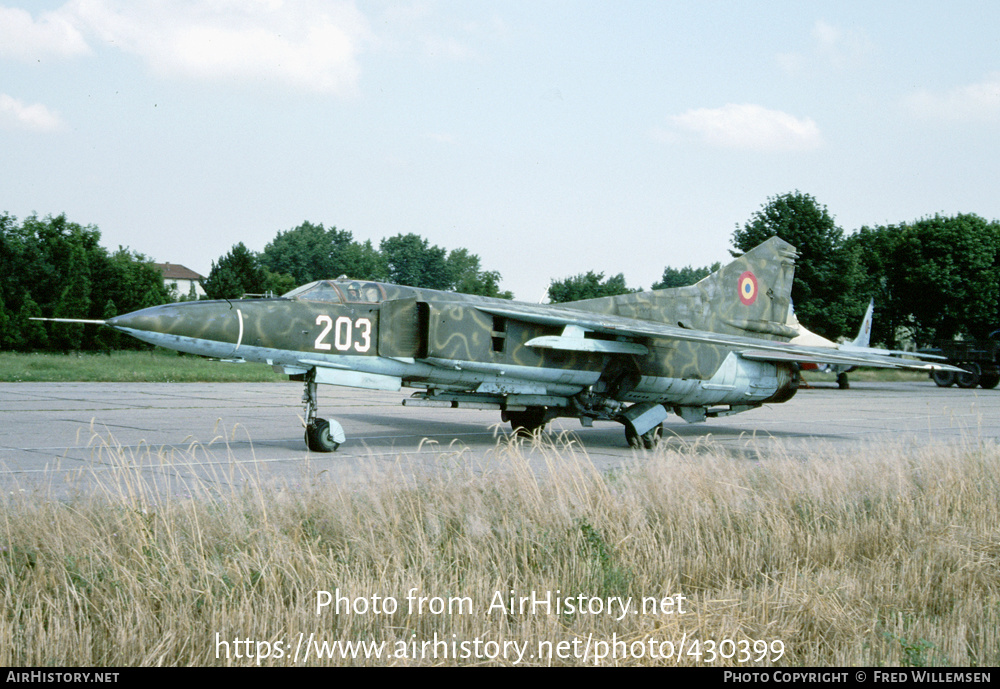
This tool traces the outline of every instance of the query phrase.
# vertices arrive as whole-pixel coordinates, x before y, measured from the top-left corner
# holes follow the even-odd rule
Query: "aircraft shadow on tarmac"
[[[342,413],[338,416],[344,420],[349,435],[344,450],[360,445],[399,445],[402,439],[432,439],[444,446],[455,440],[475,449],[486,449],[512,436],[510,426],[498,419],[479,421],[442,420],[406,415],[359,413]],[[852,436],[833,433],[817,433],[815,429],[808,433],[791,430],[756,431],[746,425],[732,426],[717,424],[690,424],[679,422],[663,424],[663,442],[670,446],[715,440],[731,443],[735,441],[753,442],[755,438],[761,440],[790,440],[808,438],[820,440],[847,440]],[[592,449],[628,449],[620,427],[615,424],[596,424],[591,428],[582,427],[573,419],[557,419],[548,425],[546,437],[553,438],[562,433],[568,433]],[[378,428],[351,434],[351,427],[378,426]]]

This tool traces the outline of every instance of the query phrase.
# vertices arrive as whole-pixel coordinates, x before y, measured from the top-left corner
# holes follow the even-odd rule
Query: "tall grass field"
[[[350,480],[335,485],[319,473],[295,485],[268,482],[233,464],[227,482],[191,478],[153,486],[138,466],[190,462],[176,453],[131,454],[108,437],[93,437],[95,458],[117,468],[98,490],[65,502],[16,490],[4,496],[0,513],[0,666],[582,665],[587,666],[1000,666],[1000,453],[995,444],[926,447],[882,446],[844,455],[818,452],[805,461],[773,454],[736,458],[708,445],[645,453],[619,471],[600,473],[572,436],[499,441],[486,463],[476,465],[461,452],[441,456],[431,472],[402,457],[391,463],[373,460]]]

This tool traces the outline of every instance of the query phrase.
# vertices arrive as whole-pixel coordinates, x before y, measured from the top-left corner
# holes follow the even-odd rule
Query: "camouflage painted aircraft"
[[[790,400],[798,388],[800,363],[816,363],[926,369],[942,365],[820,347],[804,347],[787,344],[798,332],[786,324],[796,253],[793,246],[774,237],[692,286],[553,305],[530,304],[359,280],[340,279],[315,281],[277,298],[201,301],[162,305],[111,318],[104,324],[150,343],[185,352],[222,359],[266,363],[304,383],[306,443],[312,451],[333,452],[345,438],[338,422],[317,417],[317,384],[397,391],[405,387],[415,390],[403,405],[494,409],[519,432],[531,432],[557,417],[577,417],[585,427],[597,420],[620,422],[631,446],[651,448],[660,439],[662,423],[672,411],[688,422],[698,422]]]

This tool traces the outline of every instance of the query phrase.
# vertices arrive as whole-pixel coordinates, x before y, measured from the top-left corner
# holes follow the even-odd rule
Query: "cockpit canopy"
[[[380,283],[368,281],[350,280],[320,280],[301,286],[283,295],[283,298],[310,301],[342,303],[368,303],[373,304],[382,302],[386,296],[384,287]]]

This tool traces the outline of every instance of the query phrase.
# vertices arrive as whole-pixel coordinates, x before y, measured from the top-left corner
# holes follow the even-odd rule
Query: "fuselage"
[[[317,382],[383,389],[398,389],[403,386],[470,394],[503,405],[571,407],[568,399],[586,392],[625,402],[655,402],[673,406],[750,405],[790,398],[795,389],[794,371],[770,363],[745,360],[726,347],[649,337],[638,349],[645,353],[624,355],[602,351],[570,351],[530,345],[542,338],[560,338],[565,328],[554,325],[492,315],[483,309],[491,304],[511,305],[508,301],[364,281],[318,281],[277,298],[184,302],[153,307],[110,319],[109,326],[150,343],[188,353],[222,359],[267,363],[293,375],[317,369]]]

